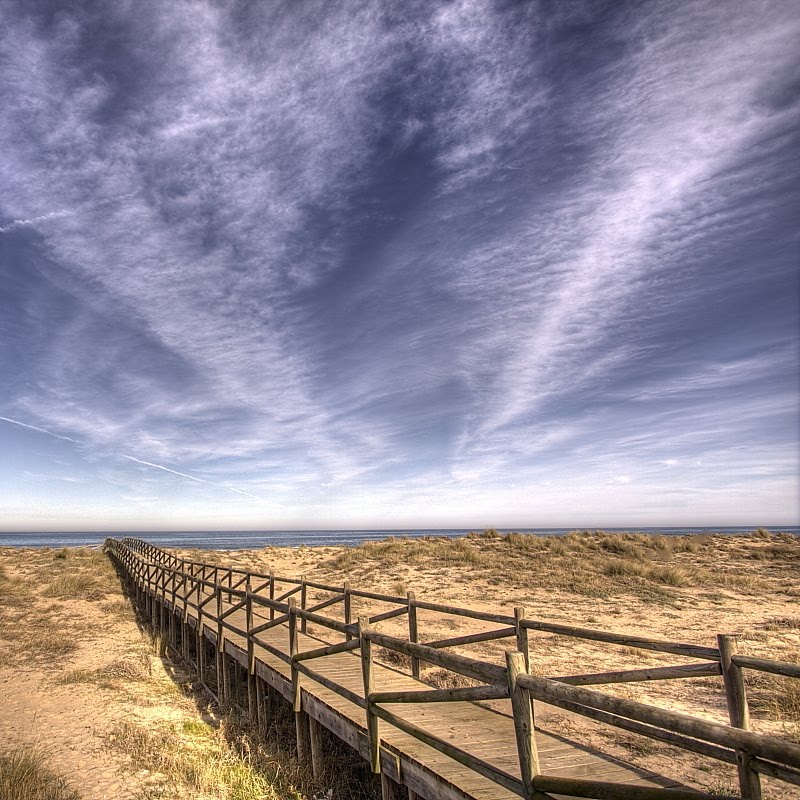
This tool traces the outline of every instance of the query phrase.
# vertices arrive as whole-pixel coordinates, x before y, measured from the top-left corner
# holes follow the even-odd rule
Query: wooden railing
[[[142,596],[154,628],[165,631],[180,610],[185,624],[194,610],[198,644],[205,628],[216,633],[217,687],[224,701],[230,692],[224,654],[226,634],[235,633],[247,641],[248,701],[251,711],[255,705],[255,647],[262,648],[290,666],[293,705],[301,747],[301,673],[365,710],[372,771],[381,772],[379,720],[399,729],[524,798],[541,798],[555,792],[576,797],[657,800],[720,799],[720,795],[682,789],[636,786],[587,778],[575,779],[542,774],[536,744],[533,699],[588,718],[737,766],[742,799],[761,799],[760,774],[800,786],[800,744],[751,731],[743,670],[755,670],[800,679],[800,665],[737,654],[735,637],[718,635],[716,648],[594,630],[529,618],[521,607],[510,616],[418,600],[412,593],[400,597],[289,577],[284,577],[187,560],[138,539],[106,540],[105,549],[123,569]],[[511,699],[521,778],[511,774],[460,747],[425,730],[385,707],[389,704],[496,700]],[[528,638],[531,630],[697,659],[698,663],[550,677],[532,676]],[[583,687],[594,685],[721,676],[731,725],[724,725]],[[419,679],[421,663],[434,665],[475,681],[479,685],[456,688],[382,692],[375,679],[373,645],[408,657],[411,675]],[[484,621],[500,626],[493,630],[420,643],[418,611],[427,611]],[[314,659],[348,651],[359,651],[363,678],[363,697],[309,666]],[[504,666],[451,652],[448,648],[506,638],[514,639],[515,650],[507,652]],[[311,623],[343,636],[341,641],[301,652],[297,641]],[[390,610],[352,620],[353,598],[391,604]],[[408,638],[391,636],[375,628],[379,622],[406,615],[408,619]],[[289,626],[289,652],[276,648],[261,635],[277,625]],[[204,647],[196,647],[200,678],[205,675]],[[232,614],[245,610],[245,628],[233,624]],[[342,620],[318,613],[340,605]],[[330,596],[310,602],[312,592],[324,592]],[[188,659],[186,637],[182,637],[183,655]]]

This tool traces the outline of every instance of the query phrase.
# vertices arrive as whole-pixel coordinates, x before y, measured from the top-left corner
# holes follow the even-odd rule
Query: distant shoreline
[[[228,531],[68,532],[16,532],[0,533],[0,547],[82,547],[100,545],[106,537],[120,538],[130,536],[142,539],[164,547],[197,548],[215,550],[235,550],[258,549],[265,547],[318,547],[357,546],[366,541],[405,537],[409,538],[436,537],[459,538],[482,528],[465,529],[407,529],[385,530]],[[618,533],[632,532],[668,536],[721,534],[726,535],[746,535],[760,528],[752,526],[720,527],[620,527],[598,528],[498,528],[496,532],[503,534],[514,532],[538,536],[560,536],[575,531]],[[800,536],[800,526],[759,526],[764,530]]]

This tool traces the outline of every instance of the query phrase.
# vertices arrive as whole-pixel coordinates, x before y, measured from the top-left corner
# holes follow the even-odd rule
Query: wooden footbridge
[[[622,800],[694,800],[720,798],[625,763],[537,726],[533,711],[542,703],[737,766],[742,799],[760,800],[762,774],[800,787],[800,744],[750,731],[743,673],[745,668],[800,678],[800,666],[737,654],[734,638],[721,635],[715,648],[589,630],[527,618],[522,608],[510,615],[477,611],[377,593],[194,562],[136,539],[106,540],[104,548],[126,580],[133,596],[162,638],[194,664],[202,681],[213,670],[219,702],[230,701],[237,672],[246,680],[249,714],[260,725],[265,721],[268,697],[279,695],[293,705],[299,757],[310,760],[315,775],[319,775],[324,757],[320,731],[325,727],[368,760],[374,773],[380,773],[383,798],[395,798],[397,785],[405,786],[410,800],[500,800],[504,798],[618,798]],[[670,654],[694,661],[684,665],[545,678],[531,675],[528,634],[531,629]],[[726,695],[731,725],[723,725],[585,688],[594,684],[720,676]],[[422,611],[472,618],[499,626],[494,630],[425,643],[419,641],[418,614]],[[447,648],[504,638],[514,641],[503,666],[454,653]],[[469,679],[474,685],[438,690],[420,680],[420,663],[432,664]],[[352,621],[351,610],[354,597],[391,606],[387,611]],[[379,631],[381,621],[407,616],[408,637],[398,638]],[[406,672],[375,661],[378,648],[403,655],[410,666]],[[480,701],[510,700],[510,713],[501,713]],[[330,616],[335,606],[342,614]]]

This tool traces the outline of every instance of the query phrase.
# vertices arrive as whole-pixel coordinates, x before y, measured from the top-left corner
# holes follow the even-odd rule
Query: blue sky
[[[800,519],[798,286],[798,12],[786,2],[377,2],[217,3],[196,1],[75,3],[0,0],[0,526],[6,529],[417,527],[795,524]]]

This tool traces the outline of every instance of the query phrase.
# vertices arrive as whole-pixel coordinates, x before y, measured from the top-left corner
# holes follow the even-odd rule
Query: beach
[[[794,611],[800,592],[800,539],[764,532],[743,536],[664,537],[578,533],[556,537],[502,535],[490,530],[465,537],[394,538],[353,547],[272,547],[253,550],[180,550],[181,557],[336,585],[348,580],[353,588],[404,597],[408,591],[425,601],[506,614],[521,606],[529,618],[598,630],[713,647],[718,633],[736,635],[740,653],[800,662],[800,616]],[[54,768],[67,775],[85,799],[118,796],[143,797],[142,791],[157,784],[157,771],[142,768],[134,756],[113,744],[125,724],[180,732],[193,720],[206,724],[190,691],[191,677],[154,653],[139,627],[103,554],[95,550],[0,549],[0,645],[2,649],[0,739],[45,745]],[[537,713],[537,722],[633,763],[717,792],[735,789],[734,769],[654,741],[543,707]],[[531,673],[552,676],[683,663],[679,657],[536,631],[530,631]],[[725,723],[727,718],[720,678],[704,678],[602,686],[602,691]],[[800,681],[751,673],[747,687],[753,730],[795,740],[800,739]],[[420,641],[449,638],[487,629],[485,622],[421,611],[418,618]],[[453,648],[457,652],[500,664],[513,639]],[[457,676],[429,667],[422,676],[434,686],[461,685]],[[387,605],[353,598],[353,616],[385,610]],[[791,786],[766,780],[767,797],[793,797]],[[402,618],[381,622],[381,630],[405,637],[408,623]],[[284,770],[299,787],[303,780],[296,766]],[[309,590],[309,604],[324,597]],[[45,648],[48,658],[32,655]]]

